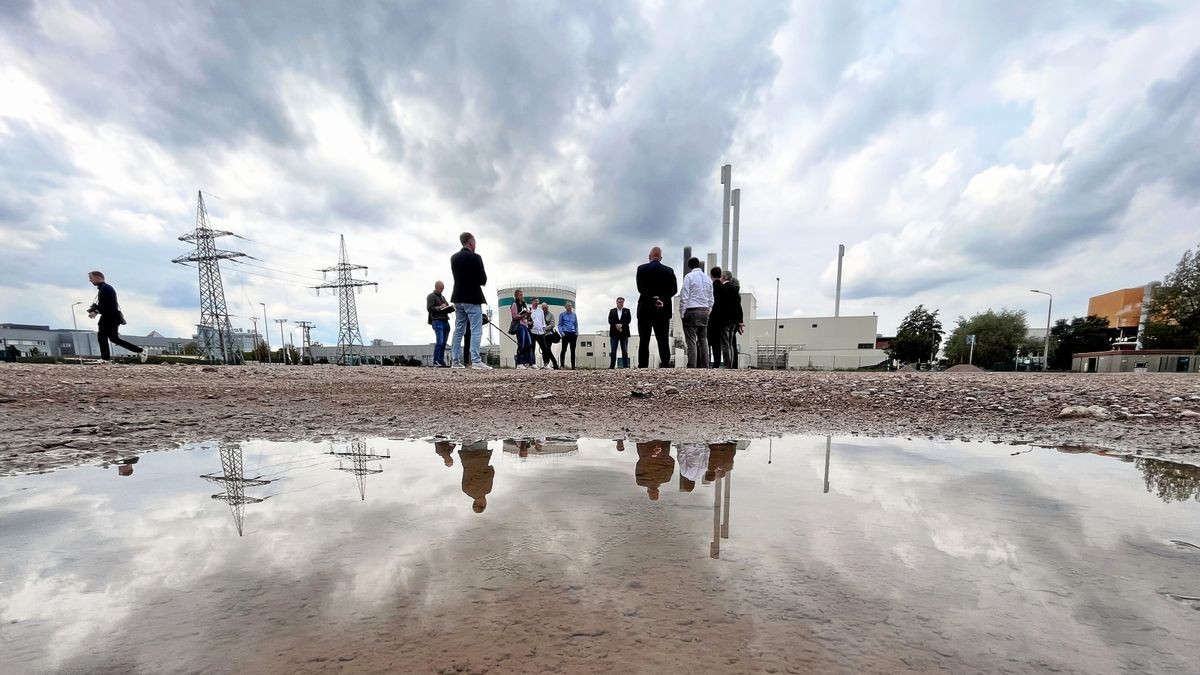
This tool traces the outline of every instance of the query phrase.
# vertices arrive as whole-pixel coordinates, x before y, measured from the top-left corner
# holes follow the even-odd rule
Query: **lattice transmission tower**
[[[316,326],[308,321],[295,321],[296,325],[301,329],[302,333],[301,356],[301,363],[313,364],[311,336],[311,329]]]
[[[362,363],[365,353],[356,309],[355,292],[361,293],[363,287],[373,286],[378,290],[378,283],[353,278],[353,273],[357,270],[363,270],[365,277],[367,266],[353,265],[349,262],[343,234],[340,238],[340,253],[339,262],[334,266],[319,270],[326,279],[331,271],[337,274],[336,279],[314,287],[319,295],[322,289],[336,290],[339,298],[339,333],[336,363],[340,365],[356,365]]]
[[[350,442],[342,452],[331,450],[328,454],[339,457],[339,464],[336,470],[346,471],[353,474],[356,478],[361,501],[365,501],[365,476],[383,473],[382,464],[377,468],[368,467],[367,462],[390,459],[390,449],[383,455],[372,452],[366,446],[365,441],[356,440]],[[349,466],[345,466],[341,463],[343,459],[349,461]]]
[[[204,479],[224,485],[224,492],[211,495],[213,499],[224,501],[229,504],[239,536],[243,535],[244,505],[261,502],[265,499],[245,495],[245,488],[266,485],[274,481],[262,479],[261,477],[245,478],[244,473],[243,453],[239,444],[227,445],[222,444],[218,446],[222,468],[222,474],[206,474],[199,476]]]
[[[202,354],[209,360],[229,364],[241,363],[243,358],[241,349],[235,345],[225,299],[219,260],[246,257],[244,253],[218,249],[215,243],[216,237],[235,236],[232,232],[215,230],[211,228],[202,192],[198,192],[198,203],[195,230],[179,237],[180,241],[192,242],[196,247],[190,254],[174,258],[172,262],[182,264],[195,263],[199,271],[199,283],[201,318],[198,327],[198,339]]]

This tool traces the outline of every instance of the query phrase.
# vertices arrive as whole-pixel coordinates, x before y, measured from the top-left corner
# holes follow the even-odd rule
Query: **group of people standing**
[[[737,368],[736,336],[743,333],[745,326],[738,281],[728,272],[715,267],[706,275],[698,257],[687,260],[688,271],[680,288],[674,270],[662,262],[662,248],[653,247],[648,262],[637,267],[636,282],[639,294],[636,316],[639,335],[638,368],[649,368],[650,338],[652,333],[658,346],[660,367],[671,367],[671,348],[668,335],[675,297],[678,293],[689,368]],[[427,298],[428,321],[435,333],[434,366],[463,368],[464,337],[470,342],[469,359],[472,369],[492,369],[482,362],[479,351],[482,326],[486,321],[481,308],[486,301],[482,288],[488,280],[482,259],[475,251],[476,243],[470,232],[460,234],[462,249],[451,258],[454,287],[449,301],[443,296],[444,284],[439,280]],[[516,368],[565,368],[570,351],[570,369],[575,369],[579,322],[572,303],[567,302],[557,318],[546,303],[535,297],[527,304],[522,290],[516,290],[511,304],[508,331],[517,345]],[[618,367],[617,352],[620,347],[622,365],[628,365],[628,340],[633,317],[621,296],[609,313],[610,369]],[[446,345],[450,332],[449,317],[453,311],[455,320],[450,363],[446,363]],[[535,350],[541,351],[541,366],[537,361]],[[553,346],[561,342],[556,359]]]

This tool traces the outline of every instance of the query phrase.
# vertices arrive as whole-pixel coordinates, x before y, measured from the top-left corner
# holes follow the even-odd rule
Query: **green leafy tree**
[[[960,316],[947,342],[946,357],[951,364],[967,364],[971,348],[967,341],[967,335],[975,335],[974,365],[986,368],[1001,367],[1011,364],[1019,348],[1028,348],[1033,346],[1027,338],[1027,323],[1024,311],[1003,309],[998,312],[990,309],[967,319]]]
[[[910,311],[901,323],[894,338],[886,351],[890,357],[904,363],[917,363],[933,359],[944,334],[942,324],[938,318],[939,310],[929,311],[919,305]]]
[[[1189,349],[1200,351],[1200,246],[1194,251],[1186,251],[1173,272],[1166,275],[1163,283],[1154,293],[1148,308],[1149,320],[1146,331],[1145,346],[1149,348],[1168,349]]]
[[[201,352],[200,347],[196,341],[189,341],[182,346],[182,354],[190,356],[199,356]]]
[[[37,357],[41,355],[40,351],[36,346],[31,348],[28,353],[28,356],[33,357]]]
[[[1059,319],[1051,329],[1051,345],[1050,368],[1057,370],[1070,370],[1073,354],[1108,350],[1119,334],[1118,330],[1110,327],[1107,318],[1092,315],[1085,317],[1076,317],[1068,321],[1064,319]]]
[[[1137,458],[1135,462],[1138,469],[1142,472],[1147,491],[1156,495],[1165,502],[1200,500],[1200,467],[1188,464],[1177,463],[1149,458]]]

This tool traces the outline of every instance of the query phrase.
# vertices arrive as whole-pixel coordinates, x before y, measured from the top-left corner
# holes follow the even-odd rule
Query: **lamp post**
[[[1048,350],[1050,334],[1050,327],[1053,299],[1052,294],[1041,290],[1031,289],[1030,292],[1047,295],[1049,299],[1047,317],[1046,330],[1044,342],[1043,361],[1043,372],[1046,372],[1048,368]]]
[[[780,277],[776,278],[777,283],[775,309],[773,346],[772,355],[772,370],[776,369],[778,364],[777,351],[778,319]]]
[[[83,303],[80,300],[71,304],[71,308],[73,327],[76,332],[78,331],[76,314],[75,309],[76,306]],[[82,364],[82,358],[78,351],[77,334],[73,334],[72,339],[72,346],[78,361]],[[91,353],[89,348],[89,350],[89,356]]]
[[[269,322],[267,319],[267,315],[265,303],[259,302],[263,309],[264,328],[263,332],[264,342],[266,343],[268,364],[272,364],[271,351],[269,339]]]

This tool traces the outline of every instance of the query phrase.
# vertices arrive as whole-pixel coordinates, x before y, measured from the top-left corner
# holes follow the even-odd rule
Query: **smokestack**
[[[842,282],[843,261],[845,250],[844,245],[839,245],[838,251],[837,278],[835,296],[835,317],[840,317],[840,301]]]
[[[732,190],[731,197],[731,204],[733,212],[731,255],[729,265],[730,272],[736,279],[738,266],[739,233],[740,211],[740,188]]]
[[[721,265],[724,268],[728,267],[729,259],[730,229],[731,175],[731,165],[727,164],[722,166],[721,171],[721,181],[723,185],[723,201],[722,234]]]
[[[717,267],[717,255],[714,251],[707,254],[707,269],[711,271],[715,267]]]
[[[683,264],[681,268],[686,274],[688,260],[692,257],[692,246],[685,246],[683,249]]]
[[[1148,283],[1144,286],[1144,292],[1142,301],[1136,340],[1135,350],[1142,350],[1144,347],[1144,336],[1149,317],[1149,306],[1153,296],[1154,291],[1157,287],[1161,286],[1161,282],[1156,281]]]

